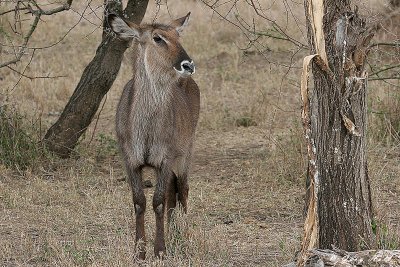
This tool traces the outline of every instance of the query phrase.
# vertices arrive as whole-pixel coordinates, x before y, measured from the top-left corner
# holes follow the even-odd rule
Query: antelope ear
[[[108,23],[111,28],[116,34],[118,37],[124,40],[131,40],[135,38],[139,38],[140,32],[139,33],[139,28],[136,24],[128,22],[119,17],[114,14],[110,14],[107,18]]]
[[[188,24],[189,19],[191,12],[190,12],[185,16],[183,17],[172,21],[170,24],[173,28],[174,26],[176,30],[179,34],[181,34],[183,30]]]

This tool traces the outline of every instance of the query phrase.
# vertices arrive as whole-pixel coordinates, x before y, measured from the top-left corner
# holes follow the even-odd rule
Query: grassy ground
[[[305,149],[300,120],[299,67],[306,50],[295,54],[287,43],[263,42],[263,55],[254,49],[244,52],[245,38],[241,32],[220,19],[200,3],[188,1],[170,1],[169,6],[170,16],[163,5],[158,17],[160,21],[168,21],[171,16],[175,18],[192,11],[193,17],[182,41],[187,51],[195,60],[197,68],[195,78],[201,90],[201,113],[190,180],[189,214],[185,215],[178,212],[175,222],[170,226],[167,258],[162,262],[153,258],[151,246],[154,230],[153,212],[149,209],[146,216],[150,254],[143,266],[280,266],[291,261],[300,245],[303,220],[302,215],[306,166]],[[40,163],[23,174],[0,165],[0,266],[130,266],[135,258],[131,197],[115,141],[114,120],[116,106],[123,86],[132,74],[127,55],[115,84],[108,94],[103,108],[77,149],[80,156],[66,160],[51,159]],[[26,72],[33,76],[46,74],[67,76],[54,79],[19,79],[19,75],[7,69],[0,69],[1,85],[0,100],[17,106],[20,112],[30,118],[40,118],[41,126],[35,128],[42,134],[57,118],[77,83],[84,68],[93,56],[102,32],[88,21],[81,21],[58,46],[38,51]],[[376,216],[381,227],[382,247],[393,248],[399,245],[400,225],[400,164],[399,141],[391,127],[396,121],[396,109],[399,97],[395,85],[370,82],[370,103],[369,172],[372,182]],[[69,12],[43,21],[34,36],[33,45],[40,46],[54,42],[79,19],[79,15]],[[294,5],[293,13],[300,20],[287,22],[290,30],[302,41],[302,5]],[[362,7],[373,14],[384,8],[371,2]],[[273,6],[270,13],[284,23],[286,19],[279,15],[283,7]],[[152,2],[145,20],[149,21],[155,16],[157,9]],[[92,13],[86,17],[98,25],[102,24]],[[242,16],[249,16],[250,10],[242,7]],[[147,200],[151,199],[152,187],[146,190]],[[77,11],[82,11],[83,3],[72,7]],[[294,65],[291,69],[276,62]]]

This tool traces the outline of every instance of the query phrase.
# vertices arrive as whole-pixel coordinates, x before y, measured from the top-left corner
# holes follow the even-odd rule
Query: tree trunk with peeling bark
[[[333,246],[350,252],[372,247],[375,242],[371,224],[373,215],[370,185],[367,168],[366,145],[367,107],[367,74],[365,67],[368,45],[373,35],[366,27],[365,22],[351,6],[351,0],[305,0],[305,5],[309,42],[313,55],[305,58],[302,77],[303,121],[308,149],[309,163],[307,197],[307,213],[302,251],[297,266],[303,266],[308,251],[314,248],[329,249]],[[309,63],[311,67],[314,80],[313,90],[309,92],[307,84]]]
[[[108,28],[106,21],[103,26],[103,36],[102,41],[97,50],[94,58],[85,69],[79,82],[73,94],[69,100],[60,117],[50,128],[47,132],[43,140],[49,150],[62,157],[68,157],[77,144],[80,137],[86,130],[90,124],[104,96],[111,87],[119,71],[124,53],[129,46],[128,42],[116,38],[106,33]],[[127,20],[139,24],[143,18],[148,4],[148,0],[129,0],[125,9],[123,10],[121,1],[106,1],[105,12],[113,13],[124,16]]]

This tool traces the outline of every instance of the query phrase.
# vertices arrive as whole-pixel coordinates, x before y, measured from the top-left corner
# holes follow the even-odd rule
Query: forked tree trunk
[[[104,23],[102,41],[97,50],[94,58],[85,69],[79,82],[73,94],[69,100],[60,117],[50,128],[47,132],[44,138],[44,142],[49,150],[62,157],[68,157],[76,145],[81,135],[84,133],[91,122],[104,96],[111,87],[119,71],[124,53],[128,47],[128,42],[117,39],[106,33],[107,29],[107,23]],[[124,14],[126,19],[139,25],[143,18],[148,4],[148,0],[129,0],[124,11],[122,11],[122,2],[117,0],[108,0],[105,7],[105,12],[112,12],[120,15]]]
[[[308,189],[307,215],[301,256],[297,266],[303,266],[308,250],[315,248],[329,249],[333,246],[350,252],[372,247],[374,238],[371,225],[372,217],[372,209],[370,185],[367,168],[366,146],[367,98],[367,74],[365,70],[365,61],[369,42],[373,35],[365,27],[365,21],[360,18],[356,10],[351,9],[351,0],[305,0],[305,5],[309,43],[314,55],[305,58],[302,77],[303,123],[308,144],[309,166],[308,177],[310,181]],[[309,92],[307,84],[308,66],[311,62],[315,88]]]

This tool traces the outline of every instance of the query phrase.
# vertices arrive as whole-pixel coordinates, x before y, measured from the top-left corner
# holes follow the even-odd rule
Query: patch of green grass
[[[31,167],[34,167],[43,154],[44,150],[38,139],[38,130],[36,125],[23,116],[16,110],[7,106],[2,106],[0,109],[0,163],[8,167],[19,171],[23,171]]]
[[[375,235],[376,235],[377,245],[379,249],[395,250],[400,249],[400,238],[392,228],[391,226],[385,223],[381,222],[378,221],[380,220],[373,219],[371,223],[372,230]]]
[[[0,37],[6,35],[6,33],[3,26],[1,24],[0,26]]]
[[[378,246],[381,249],[393,250],[397,250],[400,249],[400,238],[391,227],[386,224],[382,223],[383,224],[377,225],[375,221],[375,228],[373,223],[373,226],[372,224],[373,229],[376,234],[377,238]]]
[[[65,252],[70,256],[71,256],[75,264],[79,266],[87,266],[91,264],[92,262],[91,257],[91,253],[89,249],[87,248],[78,248],[78,246],[70,244],[66,244],[63,248],[64,252]]]
[[[257,122],[252,118],[248,116],[243,116],[241,117],[236,119],[235,121],[235,125],[239,127],[244,127],[257,126]]]
[[[98,145],[96,149],[96,157],[97,159],[101,159],[106,158],[110,156],[114,156],[118,154],[118,144],[116,140],[110,135],[104,133],[100,133],[96,139],[98,143]]]

